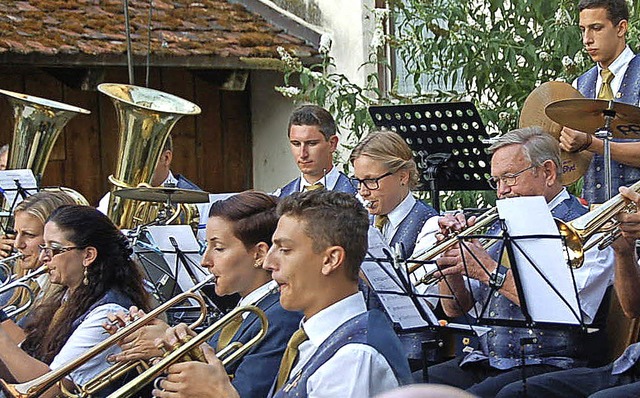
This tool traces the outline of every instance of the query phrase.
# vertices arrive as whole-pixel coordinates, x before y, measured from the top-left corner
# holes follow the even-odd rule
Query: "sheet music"
[[[206,243],[206,235],[205,230],[210,208],[214,202],[226,199],[231,196],[237,193],[222,193],[220,194],[209,194],[209,201],[206,203],[200,203],[196,204],[200,217],[197,234],[197,239],[201,242]]]
[[[403,329],[413,328],[434,325],[438,325],[437,319],[429,307],[425,298],[418,298],[429,320],[424,320],[414,305],[413,301],[408,297],[401,287],[402,285],[392,264],[388,261],[374,262],[376,261],[365,260],[361,267],[362,271],[372,288],[376,291],[385,310],[393,322],[398,324]],[[368,235],[369,245],[367,257],[386,258],[388,253],[392,253],[379,231],[374,227],[370,227]],[[400,293],[401,294],[385,293],[379,293],[380,291]],[[405,275],[406,279],[406,270],[401,270]],[[384,267],[388,272],[386,272],[380,267]]]
[[[538,238],[524,239],[519,238],[514,241],[527,255],[533,262],[539,270],[553,285],[568,303],[568,306],[553,290],[520,250],[514,247],[514,252],[516,263],[521,279],[524,297],[530,314],[533,320],[539,322],[548,322],[580,325],[580,321],[571,310],[580,316],[581,312],[578,304],[571,271],[563,254],[562,240],[553,238],[543,239]],[[496,203],[500,217],[505,220],[510,236],[544,235],[552,235],[559,236],[559,231],[543,196],[534,197],[519,197],[500,200]]]
[[[0,171],[0,188],[9,205],[14,204],[14,206],[21,202],[23,199],[18,193],[16,180],[19,182],[21,187],[26,191],[28,195],[32,195],[38,192],[38,188],[37,181],[31,169],[13,169],[11,170],[4,170]]]

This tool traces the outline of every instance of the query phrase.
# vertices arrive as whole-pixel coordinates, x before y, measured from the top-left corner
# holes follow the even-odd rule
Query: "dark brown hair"
[[[368,229],[369,225],[367,211],[354,196],[346,193],[326,190],[316,190],[296,193],[283,199],[278,206],[278,215],[294,217],[300,221],[306,235],[314,241],[313,250],[316,254],[330,246],[341,246],[345,251],[345,268],[349,277],[354,281],[358,280],[360,266],[365,256],[368,245]]]
[[[233,230],[234,236],[244,243],[245,247],[249,248],[260,242],[264,242],[271,246],[272,237],[277,226],[278,220],[276,209],[278,198],[267,194],[255,191],[245,191],[221,201],[214,202],[211,207],[209,213],[209,217],[219,217],[227,220],[233,223]]]
[[[332,136],[337,134],[337,129],[335,121],[332,115],[325,109],[316,105],[302,105],[294,110],[290,117],[287,129],[287,133],[289,136],[292,125],[303,126],[318,126],[320,131],[327,141]]]

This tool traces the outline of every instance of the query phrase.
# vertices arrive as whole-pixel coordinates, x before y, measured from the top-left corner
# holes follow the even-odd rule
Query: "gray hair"
[[[0,147],[0,155],[3,155],[9,151],[9,144],[5,144]]]
[[[562,172],[559,143],[554,137],[546,133],[539,125],[513,130],[501,136],[492,144],[488,150],[490,154],[503,147],[510,145],[522,145],[523,150],[525,157],[535,166],[541,166],[545,161],[550,160],[555,163],[559,175]]]

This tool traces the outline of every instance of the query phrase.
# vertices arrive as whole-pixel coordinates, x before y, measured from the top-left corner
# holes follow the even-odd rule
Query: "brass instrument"
[[[21,288],[26,289],[29,294],[29,301],[17,308],[9,308],[11,307],[16,307],[12,305],[3,308],[3,309],[9,317],[13,317],[29,309],[36,299],[36,294],[28,284],[31,281],[48,272],[47,265],[43,265],[18,279],[12,280],[8,283],[0,287],[0,294],[16,289]]]
[[[17,253],[2,259],[0,259],[0,271],[2,271],[8,278],[0,283],[0,286],[3,286],[11,282],[13,277],[13,268],[10,264],[17,260],[21,259],[25,255],[21,253]]]
[[[62,380],[89,360],[115,345],[121,340],[154,320],[157,316],[171,307],[183,301],[190,299],[196,300],[201,308],[201,316],[189,327],[194,328],[201,324],[206,319],[207,307],[203,297],[195,293],[205,285],[211,283],[215,277],[211,274],[210,276],[186,291],[165,302],[141,318],[137,319],[85,352],[77,358],[54,371],[49,372],[28,382],[17,384],[10,384],[0,378],[0,385],[8,397],[37,397],[57,383],[64,394],[69,397],[88,397],[103,388],[111,382],[125,375],[128,371],[141,365],[147,367],[139,361],[124,362],[111,367],[83,386],[75,386],[79,393],[76,395],[66,389],[63,385]]]
[[[14,131],[8,159],[7,169],[31,169],[38,180],[42,178],[51,152],[60,133],[69,120],[79,114],[91,114],[88,110],[58,102],[28,95],[0,89],[0,93],[5,96],[13,108],[14,124]],[[69,194],[78,204],[89,205],[88,201],[78,192],[69,188],[64,188],[65,192]]]
[[[218,321],[204,330],[196,336],[168,353],[157,363],[123,386],[110,395],[109,398],[124,398],[133,396],[139,390],[162,374],[169,367],[173,364],[180,361],[186,356],[190,359],[204,360],[203,356],[199,348],[201,344],[207,342],[211,337],[225,326],[244,314],[252,312],[256,315],[261,323],[261,330],[245,344],[238,342],[233,342],[215,355],[222,361],[224,367],[242,357],[251,348],[262,341],[266,334],[268,329],[268,320],[264,311],[257,307],[249,304],[248,306],[238,307],[231,311]]]
[[[164,144],[171,130],[181,117],[188,115],[198,115],[201,111],[198,106],[188,101],[173,95],[152,89],[123,84],[103,83],[98,86],[98,90],[111,98],[117,112],[120,138],[115,174],[109,177],[112,186],[107,215],[120,228],[132,228],[149,221],[151,216],[145,214],[140,215],[141,210],[139,202],[119,198],[112,193],[117,189],[150,186],[151,181]],[[188,217],[196,217],[192,214]]]

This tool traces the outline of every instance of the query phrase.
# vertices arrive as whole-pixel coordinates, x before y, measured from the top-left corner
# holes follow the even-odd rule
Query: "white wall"
[[[264,71],[252,71],[250,79],[252,96],[251,101],[253,144],[253,173],[254,189],[271,192],[285,184],[297,176],[299,172],[290,153],[286,129],[289,117],[295,106],[290,99],[285,98],[274,90],[275,86],[282,85],[282,75],[276,72]]]

